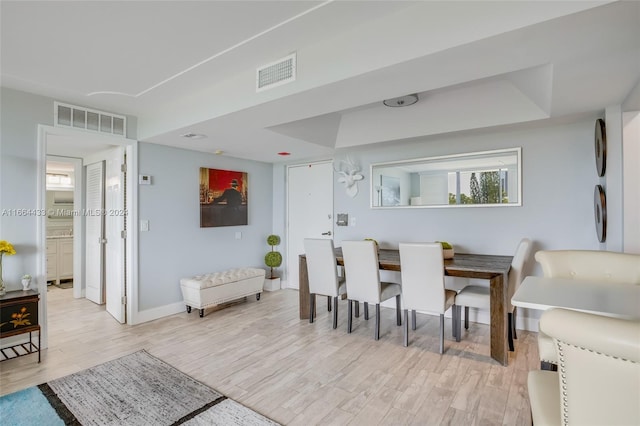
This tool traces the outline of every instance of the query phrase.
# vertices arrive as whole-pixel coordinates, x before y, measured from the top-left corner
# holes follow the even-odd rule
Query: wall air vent
[[[258,68],[256,74],[256,91],[258,92],[285,84],[296,80],[296,52],[286,57]]]
[[[108,134],[126,137],[126,117],[109,113],[57,102],[54,102],[54,125],[60,127],[74,128],[104,134]]]

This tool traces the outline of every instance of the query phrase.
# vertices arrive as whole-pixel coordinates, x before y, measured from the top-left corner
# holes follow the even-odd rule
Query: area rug
[[[228,398],[144,351],[140,351],[132,354],[50,382],[5,396],[0,398],[0,424],[37,425],[233,425],[270,426],[279,424]]]

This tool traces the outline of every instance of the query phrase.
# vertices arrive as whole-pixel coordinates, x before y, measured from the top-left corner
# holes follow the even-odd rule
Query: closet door
[[[106,238],[105,253],[105,267],[106,311],[121,323],[125,322],[125,240],[122,235],[125,230],[126,207],[125,202],[125,193],[124,189],[125,177],[122,166],[125,162],[123,148],[117,148],[109,152],[106,160],[105,177],[105,234]]]
[[[103,162],[86,165],[86,184],[85,188],[86,210],[86,230],[85,234],[86,260],[86,298],[97,304],[101,304],[105,303],[104,291],[104,272],[103,268],[104,244],[104,218],[103,214],[104,208],[104,169]]]

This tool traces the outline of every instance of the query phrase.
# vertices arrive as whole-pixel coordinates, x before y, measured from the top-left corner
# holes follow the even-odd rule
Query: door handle
[[[326,232],[325,232],[320,235],[322,235],[331,236],[332,234],[332,232],[330,231]]]

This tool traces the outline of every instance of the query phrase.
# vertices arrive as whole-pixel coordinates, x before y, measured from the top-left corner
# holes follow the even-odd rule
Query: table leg
[[[302,256],[299,256],[299,319],[309,319],[310,308],[309,303],[309,290],[308,273],[307,266],[306,257]]]
[[[506,325],[506,320],[507,292],[505,286],[505,282],[502,273],[490,279],[490,347],[491,357],[506,367],[508,361],[508,357],[506,337],[507,330]]]

